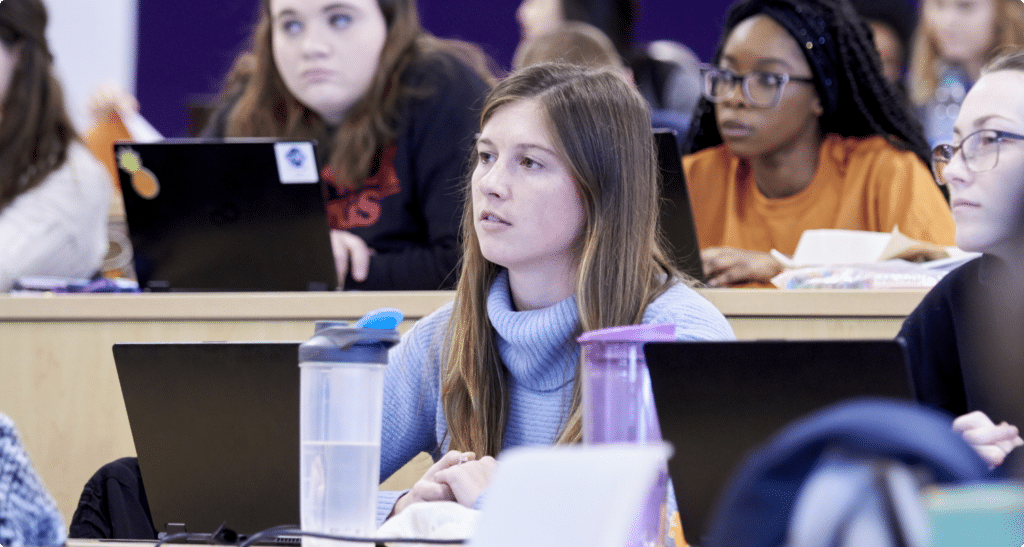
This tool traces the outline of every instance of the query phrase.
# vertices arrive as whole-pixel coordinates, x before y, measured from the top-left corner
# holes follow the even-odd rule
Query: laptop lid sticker
[[[143,167],[140,155],[130,147],[118,147],[118,164],[120,169],[130,174],[131,185],[138,195],[144,199],[151,200],[156,198],[160,192],[160,186],[159,181],[153,172]]]
[[[317,171],[312,143],[306,142],[280,142],[274,144],[279,176],[281,184],[310,184],[319,182],[319,175]]]

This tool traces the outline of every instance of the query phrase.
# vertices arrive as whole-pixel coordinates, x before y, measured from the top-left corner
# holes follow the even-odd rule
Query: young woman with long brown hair
[[[420,27],[414,0],[262,0],[260,20],[253,33],[253,50],[238,59],[229,77],[221,108],[215,114],[206,136],[259,136],[316,139],[319,143],[324,177],[328,184],[328,207],[339,277],[346,288],[377,290],[448,288],[454,284],[458,253],[457,235],[461,206],[456,194],[472,141],[480,104],[489,87],[485,57],[469,44],[435,39]]]
[[[919,109],[926,136],[931,146],[950,141],[960,104],[980,73],[982,66],[1003,47],[1010,45],[1024,45],[1024,5],[1018,0],[922,0],[920,22],[913,42],[909,81],[912,101]]]
[[[386,477],[423,450],[437,461],[408,494],[380,492],[380,519],[413,503],[448,499],[472,507],[489,483],[496,456],[503,449],[520,445],[580,442],[581,433],[578,336],[585,331],[614,326],[647,323],[674,323],[679,339],[730,339],[734,335],[721,313],[687,286],[685,278],[667,261],[657,236],[658,175],[647,107],[638,92],[612,71],[594,71],[562,65],[541,64],[523,69],[499,84],[486,100],[473,158],[475,166],[465,191],[467,207],[463,217],[463,265],[454,301],[421,320],[391,352],[386,374],[381,474]],[[471,461],[454,466],[464,456]]]
[[[0,160],[0,292],[9,290],[16,279],[26,275],[47,275],[88,278],[97,272],[108,245],[106,222],[113,186],[105,169],[79,141],[65,108],[61,86],[53,74],[53,59],[46,40],[47,11],[40,0],[6,0],[0,4]]]

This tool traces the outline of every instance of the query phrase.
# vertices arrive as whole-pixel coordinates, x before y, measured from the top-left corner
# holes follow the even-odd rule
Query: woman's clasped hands
[[[396,502],[393,514],[397,514],[413,503],[432,501],[454,501],[464,506],[472,508],[481,494],[488,488],[497,466],[497,461],[489,455],[477,460],[475,453],[451,450],[428,469],[421,479],[417,481],[413,487]]]
[[[1024,439],[1022,439],[1016,426],[1003,422],[996,424],[984,413],[980,411],[975,411],[956,418],[953,423],[953,430],[960,433],[966,442],[971,445],[988,464],[991,468],[1000,465],[1011,451],[1024,445]]]

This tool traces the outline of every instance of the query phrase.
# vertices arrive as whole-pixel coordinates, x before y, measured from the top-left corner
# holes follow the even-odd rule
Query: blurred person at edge
[[[856,10],[868,23],[871,28],[875,45],[882,63],[883,73],[887,80],[895,85],[902,93],[906,92],[903,82],[910,55],[911,47],[916,24],[916,16],[913,5],[907,0],[850,0]]]
[[[522,0],[516,12],[516,19],[520,27],[520,45],[530,40],[551,32],[569,22],[580,22],[592,25],[609,37],[626,65],[638,89],[650,107],[656,126],[670,127],[685,132],[694,108],[700,97],[698,59],[684,44],[666,40],[659,40],[641,47],[634,43],[638,12],[637,0]]]
[[[953,144],[940,144],[933,150],[933,164],[937,179],[949,186],[958,247],[983,254],[946,275],[906,319],[899,335],[906,343],[917,397],[924,403],[958,416],[952,425],[993,467],[998,465],[1024,443],[1015,424],[1024,423],[1024,368],[1022,361],[1021,327],[1024,323],[1024,205],[1024,90],[1024,50],[1019,49],[998,57],[979,70],[980,78],[966,95],[953,128]]]
[[[519,70],[525,67],[545,63],[561,63],[594,69],[607,68],[621,74],[628,83],[633,84],[631,73],[625,65],[613,43],[600,29],[589,24],[571,20],[549,32],[521,41],[516,50],[513,59],[513,70]]]
[[[6,0],[0,3],[0,164],[0,292],[8,291],[19,277],[30,275],[89,277],[97,273],[108,246],[107,219],[113,187],[110,176],[102,165],[79,140],[65,108],[62,89],[53,72],[53,58],[46,39],[47,11],[41,0]]]
[[[1013,44],[1024,45],[1024,4],[1019,0],[922,0],[918,27],[913,44],[908,81],[912,102],[918,110],[929,146],[951,142],[953,125],[961,102],[979,75],[981,67],[1002,47]]]

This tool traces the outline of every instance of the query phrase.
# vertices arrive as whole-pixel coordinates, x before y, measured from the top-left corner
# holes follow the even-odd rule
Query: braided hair
[[[880,135],[896,147],[913,152],[928,166],[930,159],[930,150],[919,124],[907,111],[897,92],[882,74],[881,62],[874,44],[870,27],[857,13],[848,0],[739,0],[732,5],[727,13],[723,33],[714,58],[715,64],[720,60],[726,40],[739,23],[755,15],[768,15],[795,39],[806,57],[814,75],[815,87],[824,110],[818,125],[823,135],[832,133],[847,137],[861,137]],[[714,104],[703,97],[697,107],[687,141],[691,153],[723,143],[715,120]]]

